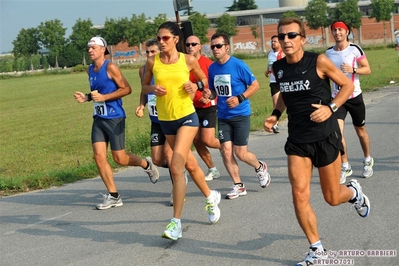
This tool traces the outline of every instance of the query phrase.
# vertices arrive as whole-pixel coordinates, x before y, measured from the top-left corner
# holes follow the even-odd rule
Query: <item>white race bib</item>
[[[149,115],[152,116],[156,116],[156,117],[158,116],[156,106],[156,95],[152,94],[146,96],[148,96],[148,101],[147,106],[149,111]]]
[[[215,75],[214,82],[214,87],[216,92],[219,97],[230,97],[232,96],[231,79],[231,75],[229,74],[224,74],[222,75]]]
[[[107,115],[107,110],[105,102],[94,102],[94,115],[107,116],[108,114]]]

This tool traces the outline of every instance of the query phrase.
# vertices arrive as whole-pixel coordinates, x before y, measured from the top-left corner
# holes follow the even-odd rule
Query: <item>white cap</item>
[[[395,30],[394,33],[395,36],[398,36],[399,34],[399,30]]]
[[[104,38],[100,37],[93,37],[93,39],[92,37],[88,43],[88,47],[90,45],[97,45],[105,47],[106,49],[104,53],[104,55],[110,54],[109,53],[109,52],[107,48],[107,43]]]

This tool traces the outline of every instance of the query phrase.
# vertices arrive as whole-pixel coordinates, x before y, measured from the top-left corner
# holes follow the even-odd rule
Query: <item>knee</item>
[[[310,191],[302,190],[293,190],[292,192],[293,198],[293,202],[295,206],[299,206],[304,205],[309,203],[310,197]]]
[[[327,203],[331,206],[335,206],[340,205],[341,202],[340,201],[339,197],[334,196],[336,195],[330,194],[326,194],[328,195],[324,195],[324,198]]]
[[[129,163],[129,158],[124,156],[114,155],[113,158],[114,162],[118,164],[119,165],[123,166],[127,166]]]

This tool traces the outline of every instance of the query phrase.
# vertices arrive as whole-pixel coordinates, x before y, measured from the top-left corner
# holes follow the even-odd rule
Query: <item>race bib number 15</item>
[[[232,96],[231,82],[231,78],[230,74],[224,74],[222,75],[215,75],[214,82],[214,87],[216,92],[219,97],[228,97]]]

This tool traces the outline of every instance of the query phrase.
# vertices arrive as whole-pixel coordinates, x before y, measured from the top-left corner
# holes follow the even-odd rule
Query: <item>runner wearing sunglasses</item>
[[[230,48],[228,36],[222,33],[216,33],[211,38],[211,48],[216,61],[209,68],[209,86],[210,90],[215,91],[218,96],[218,134],[221,145],[221,151],[225,167],[233,181],[233,185],[230,192],[226,196],[227,199],[234,199],[247,194],[246,188],[240,177],[239,166],[235,156],[240,160],[253,167],[261,187],[264,188],[268,186],[271,179],[267,169],[267,164],[259,160],[253,152],[248,151],[248,144],[250,128],[250,119],[251,111],[249,98],[257,92],[259,88],[258,82],[246,64],[242,61],[229,55]]]
[[[306,41],[305,27],[302,21],[296,18],[286,18],[280,20],[277,28],[280,44],[286,57],[273,63],[273,72],[276,76],[276,80],[281,92],[276,107],[271,116],[265,120],[265,130],[271,133],[273,126],[286,108],[289,119],[288,124],[288,137],[285,146],[285,151],[287,155],[288,174],[292,189],[292,194],[296,217],[310,245],[309,251],[303,261],[296,265],[313,265],[315,260],[328,258],[322,244],[318,232],[316,215],[310,204],[310,191],[313,166],[318,169],[321,188],[325,201],[332,206],[348,202],[353,204],[358,214],[362,217],[367,217],[370,210],[370,203],[357,180],[350,180],[347,185],[340,185],[341,155],[343,151],[341,136],[335,113],[338,108],[344,103],[354,90],[353,83],[324,55],[304,51],[303,46]],[[332,100],[329,80],[333,81],[341,88],[336,97]]]

